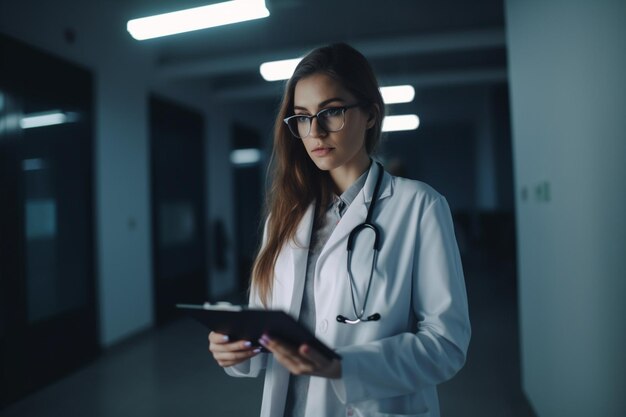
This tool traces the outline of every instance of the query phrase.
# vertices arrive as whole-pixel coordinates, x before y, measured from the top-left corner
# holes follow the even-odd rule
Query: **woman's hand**
[[[214,358],[221,367],[227,367],[235,365],[245,361],[252,357],[256,356],[260,352],[261,348],[254,348],[250,342],[241,340],[233,342],[230,342],[228,336],[215,332],[210,332],[208,337],[209,343],[209,350],[212,354]]]
[[[330,360],[326,358],[313,348],[305,344],[301,345],[297,349],[276,339],[273,339],[265,334],[258,342],[273,353],[275,359],[288,369],[292,374],[299,375],[310,375],[336,379],[341,378],[342,372],[341,361],[336,359]]]

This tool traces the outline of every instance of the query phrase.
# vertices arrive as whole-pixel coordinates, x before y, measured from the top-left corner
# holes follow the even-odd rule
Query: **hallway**
[[[232,416],[242,417],[258,415],[262,390],[262,379],[239,379],[226,376],[207,353],[206,331],[190,319],[183,319],[169,324],[156,330],[145,332],[107,351],[97,360],[85,368],[7,408],[0,413],[3,417],[50,416],[76,417],[81,416]],[[475,254],[464,259],[464,263],[473,333],[466,365],[456,377],[439,388],[442,417],[535,417],[520,389],[517,314],[514,269],[512,262],[493,259]]]

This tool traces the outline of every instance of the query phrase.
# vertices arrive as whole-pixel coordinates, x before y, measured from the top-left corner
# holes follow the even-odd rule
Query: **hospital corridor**
[[[626,1],[414,0],[123,0],[0,0],[0,417],[257,417],[626,417],[626,302],[626,47]]]

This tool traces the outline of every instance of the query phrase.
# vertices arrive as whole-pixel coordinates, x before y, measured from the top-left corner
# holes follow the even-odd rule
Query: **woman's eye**
[[[299,123],[308,123],[309,118],[307,117],[309,116],[301,115],[303,116],[298,116],[296,117],[296,121]]]
[[[341,115],[342,109],[343,108],[330,108],[325,110],[323,115],[326,117],[335,117]]]

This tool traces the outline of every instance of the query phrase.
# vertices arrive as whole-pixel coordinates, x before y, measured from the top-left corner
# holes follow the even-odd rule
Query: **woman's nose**
[[[327,135],[327,133],[320,125],[319,121],[317,117],[316,117],[311,120],[311,124],[309,136],[314,137],[323,137]]]

